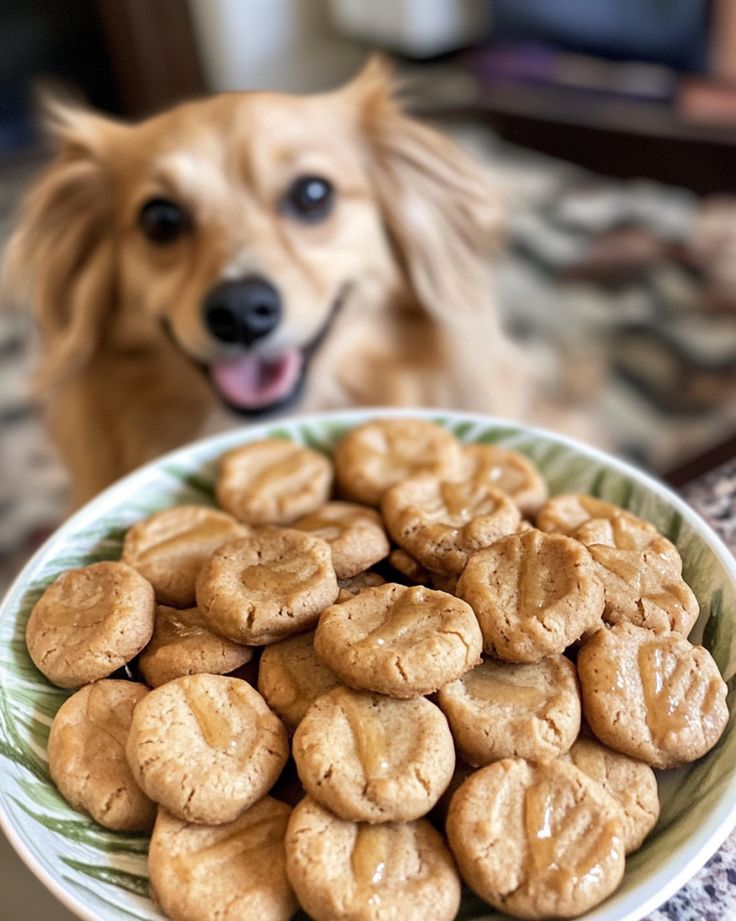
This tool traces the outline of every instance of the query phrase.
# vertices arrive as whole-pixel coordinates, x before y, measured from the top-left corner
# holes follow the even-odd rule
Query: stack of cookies
[[[63,573],[45,592],[28,619],[27,644],[35,665],[56,685],[74,690],[52,721],[48,750],[50,774],[67,801],[110,829],[152,832],[149,865],[152,895],[173,921],[286,921],[300,905],[317,921],[452,920],[460,905],[461,879],[493,907],[522,918],[574,918],[606,898],[623,878],[625,855],[637,849],[658,819],[657,769],[673,768],[701,757],[717,742],[727,723],[726,686],[707,650],[686,640],[699,614],[676,548],[645,521],[605,501],[580,495],[548,497],[546,483],[528,459],[493,445],[463,446],[442,428],[424,420],[390,419],[360,425],[338,443],[333,462],[319,453],[278,438],[247,444],[224,455],[216,488],[220,509],[182,505],[157,512],[128,531],[121,559]]]

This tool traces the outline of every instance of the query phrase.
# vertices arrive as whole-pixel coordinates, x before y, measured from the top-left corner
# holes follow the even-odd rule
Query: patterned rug
[[[504,144],[484,129],[468,126],[455,133],[489,161],[509,202],[508,246],[499,269],[499,299],[509,328],[534,354],[555,385],[573,400],[590,399],[619,452],[659,472],[696,454],[736,430],[736,309],[727,299],[717,265],[703,256],[703,203],[685,191],[645,182],[612,182],[568,165]],[[64,514],[66,479],[41,426],[38,409],[28,395],[27,381],[34,362],[34,336],[27,316],[0,310],[0,588]],[[38,164],[37,158],[0,170],[0,241],[8,234],[15,204]]]

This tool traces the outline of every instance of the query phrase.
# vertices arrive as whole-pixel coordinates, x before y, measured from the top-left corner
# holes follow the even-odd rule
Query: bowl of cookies
[[[0,824],[25,863],[66,906],[83,919],[374,921],[583,917],[592,921],[636,921],[666,899],[702,865],[736,824],[736,736],[732,682],[736,667],[736,566],[728,550],[698,516],[661,483],[604,453],[547,432],[470,414],[415,410],[365,410],[330,413],[248,427],[187,446],[148,465],[112,486],[69,519],[36,554],[8,592],[0,610]]]

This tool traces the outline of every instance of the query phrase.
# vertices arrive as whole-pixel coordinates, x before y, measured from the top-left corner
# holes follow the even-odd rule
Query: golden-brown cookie
[[[464,480],[452,481],[424,475],[403,480],[387,490],[380,505],[389,533],[396,542],[428,569],[447,574],[460,574],[472,554],[489,546],[500,538],[517,530],[521,519],[519,510],[506,493],[491,486],[485,481]]]
[[[224,544],[251,534],[250,528],[240,523],[227,513],[204,506],[187,505],[164,509],[139,522],[129,529],[124,540],[121,560],[134,568],[152,584],[158,601],[178,607],[191,607],[195,600],[195,580],[200,568],[215,551]]]
[[[414,558],[402,548],[394,548],[389,555],[388,561],[391,566],[398,574],[406,579],[412,584],[431,585],[432,574]]]
[[[687,636],[698,619],[699,605],[692,591],[682,578],[682,562],[677,550],[671,542],[657,534],[648,533],[627,518],[617,515],[607,519],[592,519],[584,523],[572,535],[587,547],[594,561],[598,577],[603,584],[605,596],[604,620],[611,624],[626,622],[658,631],[675,631]]]
[[[268,796],[261,799],[234,821],[220,826],[192,825],[160,808],[151,840],[148,862],[151,887],[157,901],[171,921],[257,921],[288,921],[296,911],[297,903],[286,876],[284,838],[291,808],[287,805]]]
[[[118,831],[148,831],[152,827],[156,812],[155,804],[144,794],[135,781],[125,756],[125,749],[134,708],[148,693],[148,688],[134,682],[107,679],[84,687],[66,700],[53,718],[48,741],[48,760],[51,777],[62,795],[73,808],[86,812],[100,825]]]
[[[490,485],[507,493],[523,514],[533,516],[547,499],[548,491],[547,485],[540,473],[531,461],[520,453],[491,444],[471,444],[463,447],[463,479],[479,482],[485,481]]]
[[[593,740],[580,737],[563,759],[568,760],[603,787],[616,801],[622,812],[624,844],[627,854],[637,850],[656,823],[660,809],[657,781],[654,772],[648,765],[608,748]]]
[[[272,438],[249,443],[228,452],[222,457],[216,487],[216,495],[219,504],[239,520],[254,525],[272,524],[287,525],[299,518],[313,513],[327,501],[332,483],[333,472],[331,463],[324,455],[295,443],[277,438]]]
[[[549,534],[534,529],[502,538],[491,547],[472,556],[457,584],[457,594],[469,603],[477,615],[484,638],[484,650],[496,658],[516,662],[532,662],[561,652],[600,622],[604,604],[603,587],[596,575],[592,558],[586,548],[571,538],[557,534]]]
[[[340,679],[317,658],[313,645],[314,631],[283,640],[264,649],[260,659],[258,677],[258,689],[268,704],[292,731],[298,726],[311,704],[318,697],[340,684]]]
[[[337,601],[341,602],[358,594],[366,588],[369,588],[384,584],[386,580],[378,573],[369,570],[350,578],[337,580],[340,591]]]
[[[552,497],[542,506],[537,515],[537,527],[544,532],[571,535],[582,524],[591,519],[625,519],[633,530],[638,530],[641,534],[655,536],[657,532],[653,525],[612,503],[585,494],[563,494]]]
[[[26,629],[26,641],[29,653],[36,667],[53,683],[64,688],[76,688],[108,676],[134,658],[148,643],[153,633],[155,612],[154,592],[149,582],[127,564],[116,562],[102,562],[64,572],[45,591],[32,610]]]
[[[456,763],[453,739],[446,719],[438,707],[421,697],[410,700],[395,700],[381,695],[338,687],[317,698],[308,709],[294,736],[293,753],[300,778],[308,794],[339,817],[358,822],[395,822],[412,821],[426,814],[435,804],[449,783]]]
[[[295,522],[294,527],[325,540],[331,547],[333,564],[338,580],[356,576],[386,557],[390,549],[381,518],[374,509],[352,503],[334,501],[329,502],[316,512]]]
[[[576,767],[558,760],[536,763],[518,759],[504,759],[481,769],[466,780],[452,798],[446,825],[449,843],[466,884],[493,907],[525,919],[577,917],[601,902],[618,886],[624,871],[623,829],[619,808],[605,790]]]
[[[286,839],[287,874],[301,905],[314,921],[334,921],[339,918],[355,921],[452,921],[456,916],[460,902],[460,881],[451,856],[438,832],[425,819],[409,823],[360,824],[338,819],[307,796],[295,807],[288,825]]]
[[[327,609],[321,616],[315,637],[315,652],[347,685],[359,689],[370,690],[399,698],[409,698],[434,692],[444,684],[458,677],[480,662],[482,639],[476,618],[468,604],[445,593],[430,590],[421,586],[409,587],[391,583],[362,591],[353,598]]]
[[[627,623],[621,623],[611,628],[601,629],[580,648],[577,662],[582,692],[584,716],[595,734],[605,745],[657,768],[674,767],[699,759],[716,744],[727,724],[729,713],[726,701],[727,688],[713,659],[705,648],[693,645],[678,633],[658,633]]]
[[[396,483],[410,476],[424,473],[444,477],[452,477],[461,471],[460,445],[450,433],[434,423],[422,419],[395,418],[371,421],[356,427],[341,439],[336,448],[334,458],[337,481],[341,491],[346,497],[370,506],[378,506],[385,491]]]
[[[288,741],[283,724],[269,709],[262,697],[247,682],[233,678],[210,675],[194,675],[176,679],[150,692],[135,709],[127,745],[127,758],[137,782],[149,797],[183,820],[205,824],[220,824],[232,821],[267,793],[277,778],[288,757]]]
[[[272,643],[313,626],[324,609],[335,602],[339,591],[333,566],[330,546],[323,540],[295,529],[264,528],[249,538],[229,544],[217,551],[200,572],[197,582],[197,605],[210,629],[238,643],[257,645]]]
[[[209,630],[197,607],[182,610],[168,606],[158,605],[153,637],[139,659],[139,666],[146,683],[151,687],[156,687],[181,676],[201,673],[216,674],[226,674],[249,662],[253,654],[252,648],[235,643]]]
[[[513,664],[486,659],[479,667],[439,689],[439,704],[449,721],[459,752],[466,761],[473,765],[484,765],[503,758],[520,757],[530,760],[544,760],[557,757],[570,749],[580,730],[581,709],[575,667],[564,655],[557,655],[529,664]]]

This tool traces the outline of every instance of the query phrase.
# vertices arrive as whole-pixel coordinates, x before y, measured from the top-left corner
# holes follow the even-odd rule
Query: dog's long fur
[[[489,256],[500,234],[501,202],[480,167],[441,134],[402,113],[386,66],[375,60],[347,87],[321,96],[294,97],[271,94],[229,94],[189,103],[136,125],[121,124],[79,108],[54,105],[49,126],[58,146],[57,157],[29,194],[7,253],[4,290],[34,308],[45,353],[39,377],[52,433],[72,474],[76,504],[136,465],[201,433],[220,403],[201,366],[218,360],[218,351],[201,322],[201,300],[217,281],[255,271],[270,278],[285,297],[282,342],[302,348],[329,321],[330,327],[311,363],[300,408],[316,409],[364,404],[407,404],[465,408],[518,417],[528,416],[531,390],[522,357],[501,330],[492,299]],[[274,202],[295,171],[327,173],[338,193],[334,214],[317,227],[300,227],[280,213]],[[156,249],[138,231],[135,218],[142,200],[163,191],[186,203],[196,219],[196,230],[173,246]]]

